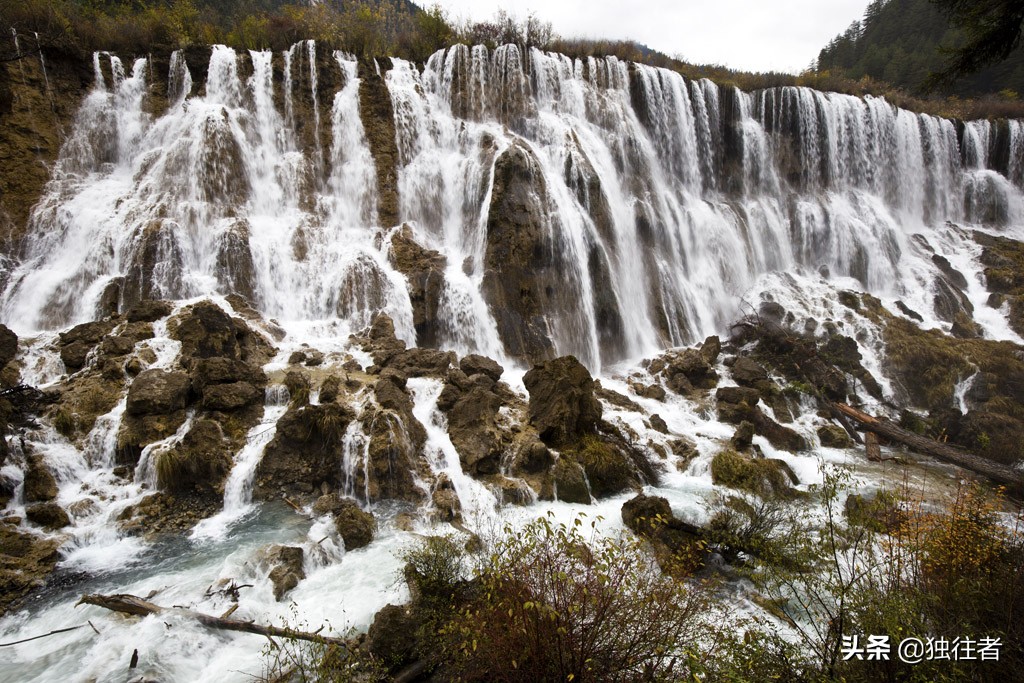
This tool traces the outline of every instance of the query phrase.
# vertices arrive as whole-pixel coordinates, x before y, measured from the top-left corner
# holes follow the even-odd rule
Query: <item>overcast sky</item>
[[[780,71],[799,72],[808,66],[828,40],[844,30],[853,20],[861,18],[869,0],[637,0],[633,2],[608,0],[438,0],[454,18],[489,19],[500,8],[522,19],[532,10],[541,18],[551,22],[556,33],[568,37],[630,38],[673,56],[679,56],[689,62],[723,64],[731,68],[752,71]],[[426,0],[420,6],[431,6],[433,2]]]

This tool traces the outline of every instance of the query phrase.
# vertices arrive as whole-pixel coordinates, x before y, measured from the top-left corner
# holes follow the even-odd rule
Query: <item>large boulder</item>
[[[344,542],[346,550],[350,551],[367,545],[372,541],[376,526],[376,520],[372,514],[361,509],[357,502],[348,498],[343,498],[336,494],[324,494],[314,503],[313,512],[318,515],[330,515],[333,519],[335,527]]]
[[[0,524],[0,614],[4,613],[31,591],[42,585],[46,576],[51,572],[60,558],[59,549],[62,540],[41,537],[35,533],[20,530],[8,524]]]
[[[478,474],[492,474],[498,471],[499,461],[504,448],[502,433],[498,425],[498,415],[503,400],[486,385],[473,385],[466,391],[460,392],[459,397],[446,413],[448,422],[448,434],[459,453],[464,467],[468,472]]]
[[[112,320],[102,320],[78,325],[59,335],[60,357],[69,371],[75,371],[80,369],[85,365],[89,352],[108,334],[114,329],[116,322]]]
[[[24,479],[23,496],[25,501],[29,503],[36,502],[46,502],[54,500],[59,492],[56,480],[41,455],[33,453],[27,456],[27,465]]]
[[[231,468],[232,462],[232,450],[226,440],[219,422],[208,419],[200,419],[195,422],[180,442],[172,448],[157,454],[156,466],[158,485],[162,489],[181,494],[219,495],[223,488],[223,483]]]
[[[350,409],[337,403],[293,406],[279,419],[274,437],[267,445],[256,472],[257,495],[263,498],[276,497],[280,490],[289,493],[308,494],[325,483],[331,488],[338,489],[344,485],[341,463],[343,459],[342,446],[344,435],[354,415]]]
[[[154,369],[141,372],[133,381],[128,392],[126,408],[127,414],[136,416],[172,413],[185,407],[188,402],[190,384],[188,375],[184,372]]]
[[[66,511],[59,504],[52,502],[44,502],[30,505],[26,507],[26,518],[32,523],[51,531],[55,531],[71,525],[71,520]]]
[[[621,514],[624,524],[637,535],[649,541],[653,546],[656,558],[663,571],[676,575],[688,574],[702,565],[706,554],[702,544],[703,530],[680,519],[674,515],[666,498],[639,494],[622,505]]]
[[[566,356],[535,365],[524,377],[524,383],[529,393],[529,421],[537,430],[542,440],[551,445],[558,446],[576,441],[583,435],[595,433],[602,414],[602,407],[594,394],[594,381],[585,367],[574,356]]]
[[[174,317],[168,325],[170,336],[182,343],[182,354],[186,359],[218,357],[243,361],[262,366],[272,355],[272,348],[262,335],[251,330],[244,320],[232,317],[213,302],[202,301],[187,308]]]

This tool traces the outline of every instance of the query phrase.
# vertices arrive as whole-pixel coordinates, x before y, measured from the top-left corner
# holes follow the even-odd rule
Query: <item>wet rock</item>
[[[167,316],[173,311],[173,305],[167,301],[148,299],[143,299],[130,308],[129,308],[125,315],[126,319],[129,323],[142,322],[154,322]]]
[[[217,496],[177,495],[161,491],[145,497],[136,505],[125,509],[118,518],[119,526],[123,533],[130,535],[139,535],[151,538],[167,533],[181,534],[190,530],[200,521],[220,511],[223,505],[223,499]]]
[[[911,309],[905,304],[901,301],[897,301],[895,305],[902,313],[910,318],[919,322],[923,322],[923,318],[920,314],[915,311]]]
[[[335,490],[343,486],[343,473],[340,464],[343,460],[342,443],[345,432],[354,415],[349,408],[336,403],[316,405],[293,405],[279,420],[274,438],[268,443],[256,472],[256,491],[259,497],[265,499],[277,496],[279,491],[304,494],[311,492],[323,482]]]
[[[261,367],[233,359],[217,357],[196,359],[192,360],[189,375],[192,388],[196,393],[201,395],[206,387],[210,385],[225,384],[243,382],[262,388],[267,382],[266,376]]]
[[[516,479],[505,477],[501,477],[496,481],[496,486],[499,500],[502,504],[522,506],[529,505],[534,502],[534,495],[532,490],[526,482],[520,479]]]
[[[339,395],[341,388],[341,379],[335,375],[330,375],[324,379],[320,386],[319,395],[319,399],[320,403],[331,403],[336,401]]]
[[[642,412],[642,408],[634,401],[625,395],[602,386],[599,380],[594,380],[594,393],[596,397],[618,408],[638,412]]]
[[[563,452],[563,457],[569,454],[582,466],[587,476],[591,494],[598,498],[616,494],[630,488],[637,488],[641,483],[628,455],[607,440],[595,435],[586,435],[577,444]]]
[[[18,338],[16,334],[4,325],[0,324],[0,368],[2,368],[14,359],[18,350]]]
[[[275,600],[280,601],[305,578],[303,563],[303,550],[299,547],[279,545],[272,545],[261,550],[259,559],[262,566],[269,567],[267,575],[273,586]]]
[[[583,468],[575,461],[561,456],[555,464],[553,475],[555,497],[562,502],[588,504],[592,501]]]
[[[750,422],[746,421],[742,421],[739,425],[730,442],[733,448],[739,451],[743,451],[747,449],[752,445],[752,441],[755,431],[754,425]]]
[[[372,541],[376,526],[376,520],[372,514],[361,509],[356,501],[332,493],[321,496],[314,504],[313,510],[316,515],[323,515],[328,514],[332,516],[335,527],[345,543],[345,548],[349,551],[366,546]]]
[[[122,301],[125,307],[131,308],[143,300],[165,297],[173,299],[181,298],[184,293],[182,278],[184,267],[184,257],[177,233],[177,224],[170,220],[154,219],[136,230],[132,237],[127,271],[122,292]]]
[[[718,376],[712,365],[715,361],[720,350],[720,343],[716,344],[717,337],[709,337],[702,349],[686,349],[680,352],[668,352],[652,364],[652,372],[657,371],[667,378],[668,387],[675,392],[681,394],[689,393],[694,387],[702,389],[711,389],[718,383]]]
[[[483,374],[489,377],[497,383],[504,371],[503,367],[495,361],[487,357],[475,354],[469,354],[462,359],[459,364],[460,368],[467,377],[471,377],[477,374]]]
[[[406,377],[444,377],[451,366],[456,363],[456,355],[452,352],[447,352],[434,349],[412,348],[395,354],[384,363],[383,367],[395,370]]]
[[[650,419],[651,427],[657,431],[667,434],[670,432],[667,424],[661,416],[657,414],[651,414]]]
[[[705,362],[711,367],[715,364],[721,352],[722,345],[719,336],[713,335],[706,338],[700,348],[700,353]]]
[[[264,392],[247,382],[235,382],[226,384],[219,384],[206,387],[203,392],[200,406],[206,410],[227,411],[233,411],[254,404],[262,402],[264,397]]]
[[[105,356],[111,356],[115,357],[128,355],[134,351],[135,344],[135,340],[125,336],[115,335],[111,335],[104,338],[100,344],[99,353]]]
[[[70,525],[71,521],[69,516],[61,506],[52,502],[44,502],[30,505],[26,507],[26,518],[31,522],[48,530],[53,531],[61,529]]]
[[[251,330],[244,320],[232,317],[211,301],[202,301],[183,310],[168,323],[169,335],[182,343],[182,355],[187,358],[206,358],[219,357],[249,362],[258,366],[266,363],[273,354],[272,346],[261,335]]]
[[[664,388],[657,384],[645,385],[641,383],[635,383],[630,386],[638,396],[654,400],[663,401],[666,396],[666,392]]]
[[[33,453],[27,456],[27,466],[25,474],[23,494],[25,502],[45,502],[54,500],[58,494],[58,488],[56,480],[46,464],[44,459],[41,455]]]
[[[387,314],[379,313],[374,317],[370,327],[359,336],[353,335],[352,340],[361,344],[364,350],[371,354],[377,367],[376,369],[371,369],[371,374],[384,367],[391,358],[405,350],[406,346],[402,340],[397,339],[393,320]]]
[[[716,484],[748,491],[763,497],[782,496],[791,496],[792,484],[798,483],[796,477],[782,460],[751,457],[740,454],[730,449],[724,449],[713,458],[711,466],[712,481]]]
[[[188,375],[183,372],[154,369],[141,372],[133,381],[128,391],[126,409],[127,414],[136,416],[158,414],[168,414],[184,408],[188,401],[190,384]]]
[[[308,405],[311,386],[310,381],[307,375],[298,371],[289,371],[284,378],[284,385],[288,390],[291,404],[295,406],[301,406]]]
[[[484,265],[483,293],[495,317],[499,334],[509,356],[531,362],[547,359],[555,353],[546,313],[560,308],[559,293],[565,290],[563,266],[559,248],[551,241],[548,225],[547,189],[541,165],[529,148],[517,142],[504,150],[495,163],[490,204],[487,215],[487,240]]]
[[[951,329],[951,334],[955,337],[966,339],[972,339],[980,337],[982,332],[980,327],[967,313],[960,311],[954,317]]]
[[[502,433],[497,424],[499,411],[502,405],[500,397],[488,389],[480,386],[472,386],[469,390],[463,393],[447,412],[449,437],[458,451],[465,470],[477,474],[492,474],[498,471],[499,460],[503,452],[503,444]]]
[[[416,341],[419,346],[436,346],[438,338],[438,314],[445,281],[444,274],[447,263],[446,257],[437,251],[425,249],[414,240],[412,231],[408,226],[404,226],[392,236],[390,259],[393,266],[407,278],[409,285],[409,294],[413,312],[413,323],[416,333]]]
[[[739,356],[736,360],[731,369],[733,378],[737,383],[743,386],[753,386],[757,383],[768,379],[768,373],[762,366],[745,356]]]
[[[845,429],[836,425],[823,425],[817,429],[817,434],[822,446],[836,448],[849,448],[853,447],[853,441],[847,433]]]
[[[529,393],[529,420],[547,444],[556,446],[578,440],[582,435],[594,433],[602,413],[601,403],[594,397],[594,382],[586,368],[573,356],[566,356],[534,366],[524,377],[524,383]]]
[[[411,414],[401,415],[389,410],[383,410],[376,413],[369,422],[370,443],[369,448],[370,470],[368,474],[370,495],[374,499],[395,499],[419,503],[422,498],[422,492],[417,486],[413,475],[426,438],[424,428]]]
[[[217,496],[223,489],[223,483],[232,467],[232,451],[225,439],[221,426],[218,422],[208,419],[201,419],[196,421],[179,443],[172,448],[156,455],[157,484],[161,489],[180,494],[194,493]]]
[[[547,471],[554,462],[554,456],[548,448],[543,442],[537,440],[526,443],[519,452],[516,458],[516,469],[525,473],[534,474]]]
[[[60,558],[58,549],[62,542],[57,539],[44,539],[33,533],[22,531],[8,524],[0,524],[0,614],[4,613],[31,591],[43,585],[44,579],[53,569]]]
[[[648,540],[652,544],[659,566],[667,573],[679,576],[690,574],[704,563],[706,554],[702,544],[703,530],[678,518],[672,513],[670,505],[665,498],[639,494],[622,505],[621,514],[624,524],[637,535]]]
[[[219,236],[216,251],[216,272],[218,280],[226,291],[251,299],[254,295],[256,286],[255,281],[255,270],[250,243],[250,227],[247,220],[237,219]]]
[[[461,519],[461,502],[450,481],[446,476],[441,476],[431,495],[431,500],[440,521],[449,522],[455,521]]]
[[[398,606],[389,604],[376,613],[367,633],[366,649],[393,674],[414,660],[416,655],[416,639],[409,635],[419,632],[420,620],[408,605]]]
[[[304,363],[307,367],[317,367],[323,364],[325,359],[324,354],[318,350],[312,348],[306,355]]]
[[[69,371],[76,371],[85,365],[88,354],[102,339],[106,335],[112,331],[116,324],[113,320],[102,320],[78,325],[60,334],[59,339],[61,359]]]

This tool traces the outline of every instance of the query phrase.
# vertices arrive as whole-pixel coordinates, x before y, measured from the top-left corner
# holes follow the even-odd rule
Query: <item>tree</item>
[[[1024,0],[931,0],[949,19],[951,23],[960,28],[964,32],[965,42],[959,48],[945,50],[953,57],[945,68],[929,75],[926,87],[933,88],[950,83],[961,76],[974,73],[986,66],[1005,60],[1020,43],[1022,27],[1024,23]]]

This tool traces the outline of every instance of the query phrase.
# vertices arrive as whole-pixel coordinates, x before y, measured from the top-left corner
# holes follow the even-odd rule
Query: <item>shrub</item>
[[[451,678],[464,681],[548,681],[645,680],[685,678],[700,663],[697,635],[706,629],[707,593],[696,585],[682,583],[665,576],[639,542],[620,539],[586,539],[581,532],[582,520],[578,517],[571,526],[557,525],[542,517],[522,530],[508,530],[478,574],[476,594],[440,632]]]

